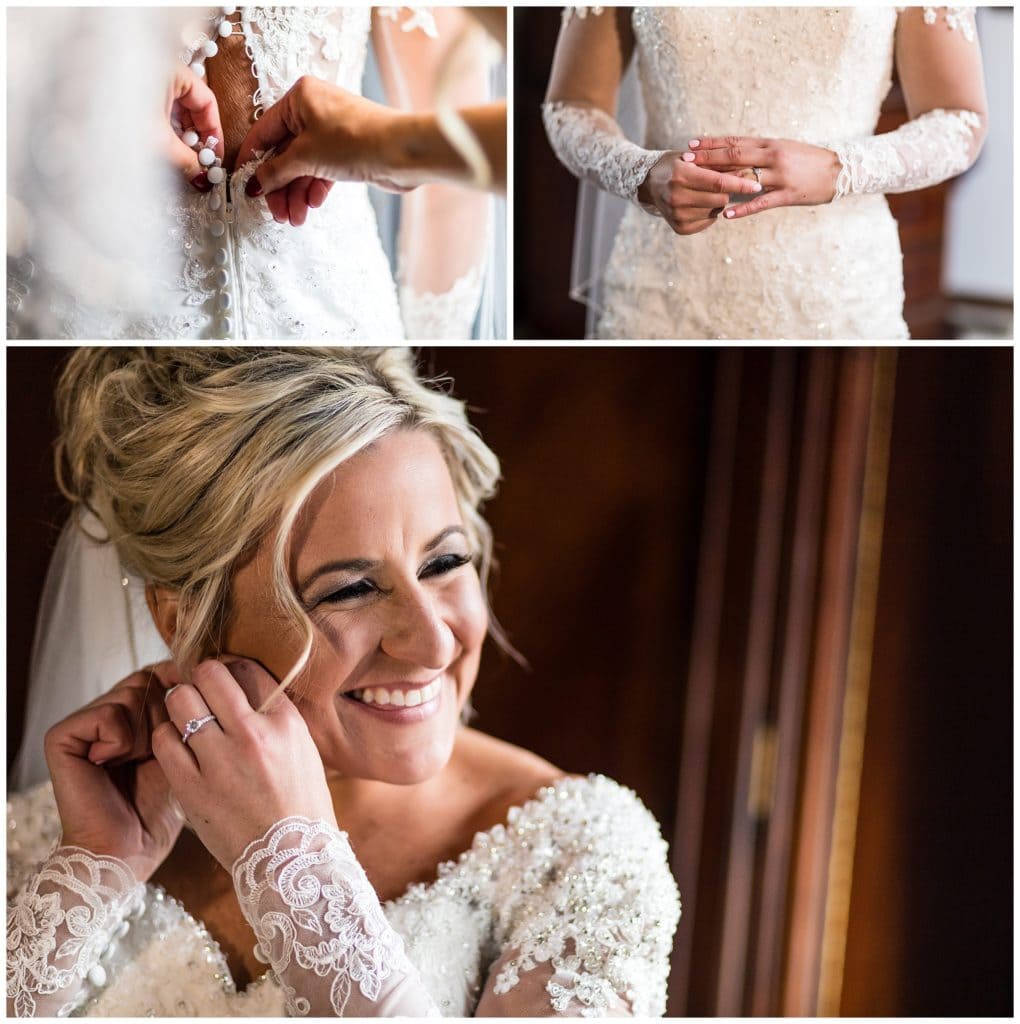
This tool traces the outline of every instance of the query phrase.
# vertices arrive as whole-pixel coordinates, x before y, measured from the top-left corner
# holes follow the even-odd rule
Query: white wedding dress
[[[260,161],[255,160],[229,174],[206,195],[178,180],[153,182],[152,194],[107,214],[154,243],[152,253],[133,257],[145,261],[151,279],[143,301],[119,303],[113,288],[93,289],[87,244],[71,266],[60,265],[60,258],[47,252],[50,210],[39,212],[41,244],[8,260],[8,332],[13,336],[78,338],[229,339],[339,339],[393,343],[406,338],[470,338],[483,287],[486,223],[480,218],[478,245],[466,240],[467,265],[450,274],[449,289],[435,293],[405,282],[398,292],[365,184],[337,182],[321,209],[313,210],[301,228],[275,223],[263,199],[247,200],[243,188]],[[240,25],[252,64],[255,113],[273,105],[305,73],[360,94],[372,22],[372,7],[252,7],[240,8]],[[189,64],[208,40],[215,42],[219,9],[195,9],[179,34],[184,45],[178,56]],[[430,13],[420,9],[385,9],[406,30],[436,34]],[[47,139],[34,124],[28,129],[29,149],[48,148]],[[38,168],[29,168],[28,180],[38,180]],[[74,152],[73,163],[85,162],[80,152]],[[109,59],[98,46],[96,57]],[[115,205],[115,193],[104,200]]]
[[[619,226],[604,270],[597,335],[604,338],[707,339],[895,339],[908,337],[902,314],[904,300],[902,259],[897,227],[882,193],[924,187],[963,171],[977,156],[969,138],[978,116],[968,111],[932,111],[889,136],[873,136],[891,80],[899,8],[862,6],[850,8],[743,7],[634,8],[632,18],[637,73],[646,120],[643,147],[627,141],[606,112],[570,102],[545,104],[544,117],[552,146],[570,171],[630,201]],[[732,135],[795,139],[835,149],[844,164],[836,200],[827,205],[786,207],[718,224],[700,233],[679,238],[660,217],[651,215],[634,200],[637,188],[665,150],[684,150],[699,135]],[[973,8],[925,8],[925,21],[974,40]],[[580,8],[565,17],[605,17],[601,8]]]
[[[559,780],[510,813],[505,824],[477,834],[469,851],[439,867],[437,881],[413,885],[399,898],[380,904],[343,833],[306,819],[286,819],[249,846],[232,870],[238,901],[257,938],[256,954],[271,970],[238,993],[221,950],[206,929],[158,885],[137,885],[125,863],[59,845],[60,826],[49,782],[8,799],[8,995],[18,1016],[76,1013],[93,1016],[396,1016],[473,1016],[481,1001],[487,1016],[601,1016],[608,1012],[660,1016],[664,1014],[669,958],[680,907],[658,826],[633,792],[600,775]]]

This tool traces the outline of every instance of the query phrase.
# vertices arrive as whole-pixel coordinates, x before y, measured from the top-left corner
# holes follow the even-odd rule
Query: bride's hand
[[[244,658],[226,663],[207,659],[192,671],[192,685],[177,686],[166,699],[170,720],[153,733],[153,751],[188,819],[203,844],[228,871],[249,843],[282,819],[294,815],[336,823],[322,760],[300,713],[286,694],[279,694],[264,712],[255,711],[277,690],[277,681],[257,664]],[[181,739],[188,722],[210,715],[216,716],[191,735],[186,745]]]
[[[99,855],[114,856],[126,861],[139,881],[147,880],[170,852],[180,832],[181,820],[162,769],[152,757],[150,738],[154,729],[167,720],[164,704],[165,689],[180,681],[172,662],[164,662],[130,675],[105,694],[52,727],[46,734],[44,748],[63,831],[62,844],[81,847]]]
[[[692,162],[682,159],[682,154],[672,151],[663,155],[650,169],[637,194],[639,202],[654,205],[677,235],[693,235],[712,226],[729,201],[730,194],[753,194],[761,190],[757,183],[731,173],[724,173],[697,166]]]
[[[726,210],[726,219],[736,219],[779,207],[827,204],[834,198],[841,165],[836,153],[826,148],[794,140],[745,137],[711,137],[690,141],[692,164],[707,169],[732,171],[739,168],[758,168],[763,191],[761,196]]]
[[[199,163],[197,151],[185,144],[178,132],[194,131],[202,141],[213,135],[218,140],[214,152],[222,159],[224,154],[223,133],[216,98],[209,86],[188,67],[177,64],[166,94],[164,117],[165,123],[165,145],[168,158],[193,187],[204,193],[214,187],[208,180],[205,168]]]

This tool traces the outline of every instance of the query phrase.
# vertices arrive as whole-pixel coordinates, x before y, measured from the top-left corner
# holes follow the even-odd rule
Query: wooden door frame
[[[809,1015],[838,1012],[856,814],[888,453],[896,351],[888,349],[782,349],[769,352],[725,350],[719,359],[681,755],[673,865],[684,895],[684,914],[675,944],[670,1004],[685,1013],[734,1016],[748,1014]]]

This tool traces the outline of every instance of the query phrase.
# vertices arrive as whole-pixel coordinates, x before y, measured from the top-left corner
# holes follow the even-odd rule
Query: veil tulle
[[[604,276],[619,225],[629,205],[626,200],[601,190],[590,182],[581,180],[578,192],[570,286],[570,297],[586,305],[586,337],[594,338],[598,321],[604,309]],[[644,145],[646,118],[635,57],[631,62],[621,81],[618,92],[616,119],[626,138]]]
[[[98,519],[88,512],[66,523],[50,562],[38,612],[30,669],[24,737],[11,774],[11,788],[22,789],[49,778],[43,751],[43,737],[50,726],[93,699],[142,666],[169,657],[169,651],[155,627],[145,601],[143,581],[124,572],[114,545],[91,540],[106,533]]]

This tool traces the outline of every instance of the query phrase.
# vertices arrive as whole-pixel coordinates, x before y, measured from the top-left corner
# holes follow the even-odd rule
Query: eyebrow
[[[322,576],[335,572],[363,572],[378,567],[381,563],[377,561],[359,558],[360,559],[336,560],[325,563],[314,570],[299,584],[298,589],[300,593],[306,592],[309,587]],[[467,537],[465,528],[460,525],[451,525],[443,530],[425,545],[424,552],[430,552],[436,548],[451,535],[458,534]]]

